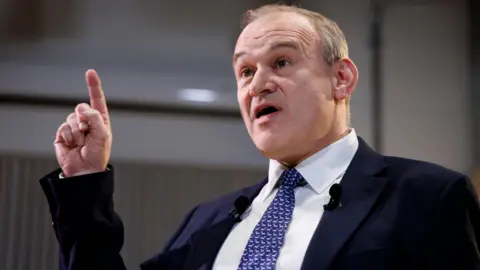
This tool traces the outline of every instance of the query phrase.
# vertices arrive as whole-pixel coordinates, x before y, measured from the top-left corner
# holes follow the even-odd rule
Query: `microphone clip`
[[[241,215],[236,207],[232,207],[232,208],[229,212],[229,216],[233,218],[235,221],[239,221]]]
[[[247,209],[251,203],[249,199],[245,196],[239,196],[235,201],[233,206],[229,212],[229,216],[234,219],[235,222],[237,222],[241,221],[241,217],[243,214]]]
[[[327,204],[323,205],[324,210],[327,211],[332,211],[337,208],[341,207],[341,202],[338,200],[333,199],[335,198],[330,198],[330,200]]]
[[[332,211],[337,208],[342,206],[341,205],[340,199],[342,194],[342,186],[341,188],[340,184],[337,183],[332,185],[329,191],[330,197],[330,199],[328,203],[323,206],[324,210],[327,211]]]

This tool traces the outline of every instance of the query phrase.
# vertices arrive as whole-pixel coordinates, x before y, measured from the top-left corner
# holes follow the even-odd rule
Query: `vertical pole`
[[[372,115],[373,131],[373,147],[381,154],[383,150],[383,100],[382,82],[383,84],[382,61],[382,34],[383,12],[383,7],[377,0],[371,0],[372,19],[370,27],[371,37],[371,71],[372,76],[371,80],[372,84],[372,94],[373,98],[372,103],[373,107],[371,111]]]
[[[470,81],[469,85],[470,91],[471,127],[472,133],[472,144],[473,154],[472,158],[475,172],[472,180],[476,183],[478,189],[480,192],[480,87],[480,19],[480,2],[477,0],[467,0],[467,8],[469,23],[469,46],[470,60],[469,64],[470,68]]]

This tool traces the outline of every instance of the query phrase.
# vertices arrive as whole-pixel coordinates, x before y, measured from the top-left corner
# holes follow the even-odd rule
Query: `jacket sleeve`
[[[59,244],[60,260],[59,265],[61,270],[71,270],[84,269],[95,270],[99,269],[120,270],[126,269],[120,253],[124,240],[124,230],[122,221],[114,210],[113,198],[114,186],[114,173],[113,168],[109,166],[110,171],[62,179],[58,178],[62,170],[57,170],[41,179],[40,183],[48,201],[53,227]]]
[[[469,179],[461,175],[448,183],[441,194],[438,207],[435,214],[436,218],[431,230],[428,260],[428,269],[434,269],[439,270],[443,269],[472,270],[480,269],[480,255],[479,251],[480,243],[480,208],[478,198]]]

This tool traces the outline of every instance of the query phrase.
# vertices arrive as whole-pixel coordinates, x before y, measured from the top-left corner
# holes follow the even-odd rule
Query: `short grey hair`
[[[283,12],[289,12],[305,16],[310,21],[317,31],[322,41],[323,54],[325,62],[329,65],[331,65],[340,59],[348,57],[348,48],[345,36],[343,32],[335,22],[316,12],[310,11],[293,5],[277,4],[268,4],[252,10],[248,10],[243,16],[241,26],[242,30],[251,23],[263,16],[274,13]]]

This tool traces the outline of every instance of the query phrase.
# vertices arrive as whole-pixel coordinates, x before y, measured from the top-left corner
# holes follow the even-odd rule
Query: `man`
[[[269,5],[247,13],[244,28],[237,42],[233,59],[233,65],[238,87],[238,100],[245,125],[258,150],[270,160],[268,177],[263,182],[193,208],[161,253],[144,262],[141,269],[369,269],[480,269],[479,249],[480,237],[480,209],[478,200],[466,176],[430,163],[380,155],[371,150],[349,125],[349,98],[357,85],[358,70],[349,57],[344,35],[335,23],[320,15],[300,8],[277,5]],[[125,269],[120,253],[123,243],[123,227],[119,216],[114,212],[112,200],[114,167],[108,165],[112,138],[106,101],[97,75],[93,70],[86,73],[91,103],[78,105],[58,130],[55,143],[56,155],[61,168],[42,178],[41,183],[49,203],[55,230],[60,246],[60,269]]]

